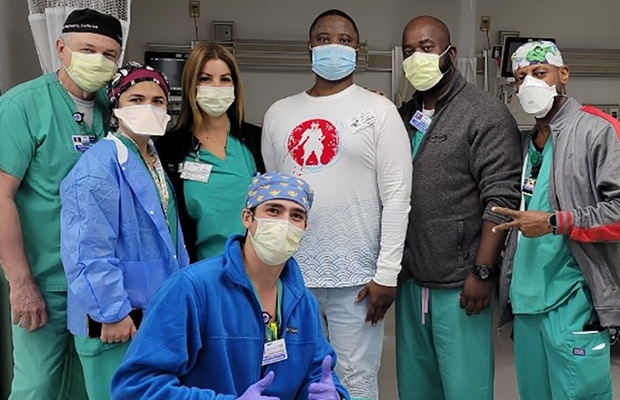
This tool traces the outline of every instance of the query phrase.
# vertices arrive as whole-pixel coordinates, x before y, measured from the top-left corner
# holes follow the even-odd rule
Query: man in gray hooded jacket
[[[403,68],[407,78],[416,90],[414,97],[399,110],[408,130],[412,146],[413,168],[411,207],[403,261],[403,271],[399,280],[396,302],[396,351],[399,394],[401,399],[489,400],[493,398],[493,380],[494,376],[491,302],[499,255],[505,240],[505,234],[492,232],[493,227],[508,220],[491,211],[492,206],[517,208],[519,203],[520,135],[514,119],[501,101],[466,81],[453,64],[457,51],[451,44],[449,30],[443,22],[431,16],[421,16],[410,21],[403,32]]]
[[[612,399],[609,327],[620,326],[620,123],[608,115],[590,106],[583,106],[565,95],[570,72],[555,44],[547,41],[536,41],[522,45],[512,56],[517,93],[524,110],[536,118],[536,124],[524,148],[525,159],[522,176],[522,205],[519,211],[496,207],[495,212],[512,218],[511,222],[497,226],[494,231],[504,231],[512,228],[502,269],[501,292],[504,324],[514,313],[514,353],[520,396],[525,399]]]

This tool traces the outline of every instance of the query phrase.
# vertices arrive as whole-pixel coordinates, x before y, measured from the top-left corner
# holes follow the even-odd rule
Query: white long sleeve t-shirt
[[[339,93],[323,97],[313,97],[304,92],[281,100],[272,105],[265,115],[262,137],[262,152],[266,169],[303,177],[315,191],[315,202],[309,214],[308,227],[296,256],[308,287],[347,287],[365,284],[371,279],[383,286],[395,286],[400,269],[409,211],[412,174],[411,151],[407,133],[395,106],[387,99],[353,84]]]

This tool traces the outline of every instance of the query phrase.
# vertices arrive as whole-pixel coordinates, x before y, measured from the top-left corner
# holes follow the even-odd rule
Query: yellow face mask
[[[419,52],[415,52],[403,61],[403,69],[405,73],[405,76],[416,90],[421,91],[425,91],[430,89],[433,87],[443,78],[444,74],[440,71],[439,62],[440,58],[447,53],[451,46],[449,46],[441,55]]]
[[[197,94],[196,101],[199,107],[206,113],[211,116],[217,117],[225,113],[233,103],[235,99],[234,87],[223,87],[201,86],[197,86]]]
[[[298,249],[305,230],[294,226],[289,220],[259,218],[255,217],[257,224],[256,230],[253,235],[250,231],[248,236],[259,259],[268,265],[276,266],[286,262]]]
[[[72,55],[71,64],[65,68],[69,76],[77,86],[86,91],[91,93],[95,92],[103,87],[114,77],[117,68],[117,64],[100,54],[86,54],[78,52],[73,52],[67,48]]]

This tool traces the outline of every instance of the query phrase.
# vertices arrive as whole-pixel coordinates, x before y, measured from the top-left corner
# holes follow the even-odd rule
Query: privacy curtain
[[[61,32],[63,24],[66,18],[74,9],[89,8],[114,16],[120,20],[123,32],[123,51],[119,60],[120,65],[122,62],[129,32],[131,0],[28,0],[29,12],[29,21],[34,40],[36,50],[43,73],[49,73],[57,70],[61,65],[56,53],[56,41]]]
[[[475,85],[476,83],[477,60],[476,56],[477,18],[476,6],[477,0],[459,0],[459,27],[456,37],[457,39],[455,44],[457,48],[457,52],[456,67],[469,82]]]

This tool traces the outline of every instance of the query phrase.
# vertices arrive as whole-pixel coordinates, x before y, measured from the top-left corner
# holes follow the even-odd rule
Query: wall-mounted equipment
[[[614,118],[618,120],[620,120],[620,105],[618,104],[591,104],[591,103],[587,105],[589,105],[593,106],[606,113],[610,115]]]
[[[236,38],[235,35],[235,25],[233,21],[212,21],[212,41],[217,43],[230,44],[234,43]]]
[[[564,49],[560,48],[564,62],[570,69],[571,76],[576,77],[590,77],[607,78],[620,77],[620,50],[600,49]]]
[[[169,51],[146,51],[144,56],[145,64],[164,73],[168,78],[170,85],[170,92],[172,96],[180,96],[181,93],[183,69],[188,55],[188,51],[179,51],[175,52]]]

